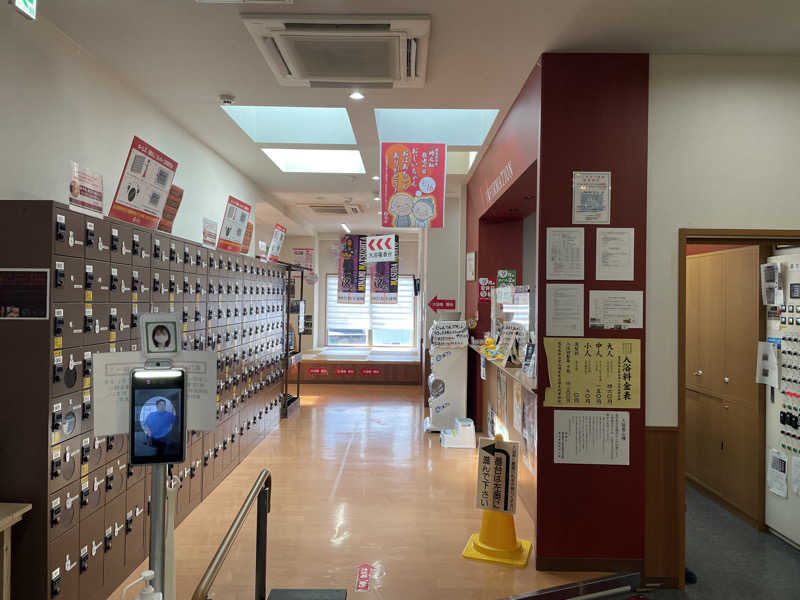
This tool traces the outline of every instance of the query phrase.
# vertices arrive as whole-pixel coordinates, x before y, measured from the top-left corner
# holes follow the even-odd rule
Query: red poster
[[[178,164],[177,162],[163,154],[139,138],[134,137],[109,213],[111,217],[155,230],[161,218]]]
[[[253,223],[248,221],[243,241],[240,249],[240,253],[244,254],[248,254],[250,246],[252,240],[253,230]]]
[[[443,228],[446,167],[446,144],[418,143],[393,143],[381,142],[381,190],[382,226],[390,227]]]
[[[240,252],[245,235],[251,212],[251,206],[229,195],[229,197],[223,221],[217,244],[218,249],[234,252]]]

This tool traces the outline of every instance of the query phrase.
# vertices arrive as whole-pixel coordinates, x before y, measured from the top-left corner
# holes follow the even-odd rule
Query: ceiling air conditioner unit
[[[241,18],[281,86],[386,88],[401,87],[423,87],[425,83],[430,26],[430,16],[362,15],[245,15]]]
[[[308,204],[307,207],[316,214],[321,215],[336,215],[351,216],[360,214],[364,211],[361,206],[356,204]]]

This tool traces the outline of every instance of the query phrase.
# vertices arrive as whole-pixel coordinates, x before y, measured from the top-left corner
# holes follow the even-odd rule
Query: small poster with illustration
[[[444,211],[446,160],[447,144],[421,143],[395,143],[381,142],[381,188],[382,226],[400,228],[444,228]]]

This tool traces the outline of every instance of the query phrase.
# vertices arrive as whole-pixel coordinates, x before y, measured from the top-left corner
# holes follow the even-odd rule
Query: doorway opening
[[[679,317],[678,362],[679,422],[681,453],[679,471],[685,475],[685,485],[679,485],[679,505],[684,518],[680,545],[690,584],[690,569],[699,582],[686,588],[688,597],[723,597],[727,588],[735,598],[745,586],[756,597],[800,584],[796,561],[800,560],[800,535],[782,514],[794,514],[794,521],[800,520],[800,494],[791,490],[791,460],[800,456],[800,433],[787,424],[786,412],[800,412],[800,395],[796,398],[787,378],[800,380],[800,370],[793,376],[794,351],[785,340],[800,338],[800,318],[790,317],[800,310],[800,231],[736,230],[680,230],[679,235]],[[787,491],[780,498],[767,482],[770,471],[770,456],[778,452],[784,459]],[[767,301],[762,297],[761,264],[781,264],[771,270],[786,274],[773,285],[782,291]],[[767,575],[762,567],[767,556],[769,565],[782,565],[795,573],[789,579]],[[762,359],[770,366],[761,373],[771,385],[756,382],[756,363]],[[791,298],[789,283],[797,277],[797,298]],[[759,348],[759,342],[767,342],[771,345]]]

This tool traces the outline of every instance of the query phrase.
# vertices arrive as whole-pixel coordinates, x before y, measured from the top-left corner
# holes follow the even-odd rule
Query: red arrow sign
[[[456,306],[455,299],[439,299],[436,295],[427,305],[435,312],[441,309],[444,310],[455,310]]]
[[[368,242],[368,246],[369,250],[375,250],[374,245],[374,239],[369,239]]]

